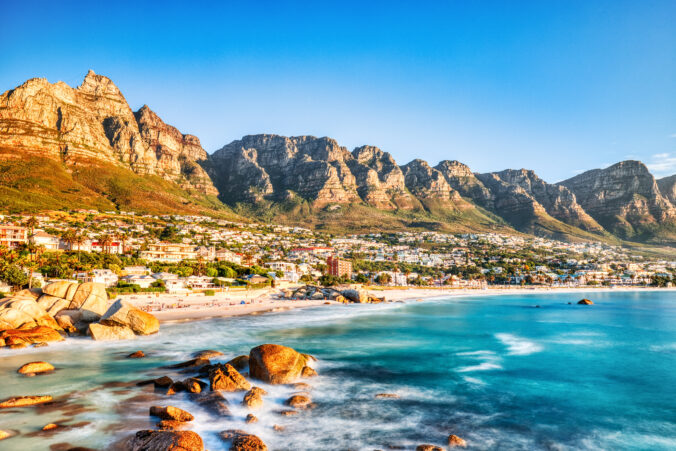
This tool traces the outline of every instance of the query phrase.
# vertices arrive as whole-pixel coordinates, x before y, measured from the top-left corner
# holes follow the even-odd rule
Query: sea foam
[[[506,333],[499,333],[494,336],[507,347],[509,355],[515,355],[524,356],[539,352],[543,350],[543,346],[537,343],[515,335]]]

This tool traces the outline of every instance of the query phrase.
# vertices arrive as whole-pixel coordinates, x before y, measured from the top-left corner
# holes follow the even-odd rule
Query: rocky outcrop
[[[87,334],[96,341],[105,341],[124,340],[133,339],[135,336],[134,332],[128,327],[119,325],[110,325],[97,323],[93,323],[88,326]]]
[[[214,153],[211,158],[211,174],[223,200],[230,203],[246,201],[254,202],[266,199],[283,200],[299,196],[304,199],[310,199],[315,206],[320,207],[332,203],[346,203],[358,201],[356,179],[345,162],[353,157],[349,151],[330,138],[318,138],[310,136],[286,137],[275,135],[250,135],[229,144]]]
[[[630,239],[643,238],[660,233],[658,229],[671,229],[676,221],[676,210],[667,197],[663,196],[655,179],[643,163],[636,161],[624,161],[603,169],[591,170],[559,183],[572,191],[580,204],[599,224],[620,237]],[[675,238],[672,233],[665,239],[669,241]]]
[[[562,222],[579,228],[583,230],[598,233],[603,231],[602,227],[590,216],[584,210],[577,202],[575,195],[567,187],[547,183],[536,175],[532,170],[508,170],[480,176],[486,178],[491,177],[504,183],[510,187],[516,187],[519,193],[524,199],[533,204],[533,210],[538,209],[537,203],[548,215]],[[497,192],[495,197],[500,197]]]
[[[469,167],[457,161],[443,160],[434,168],[443,175],[448,183],[452,188],[460,193],[460,195],[475,202],[476,204],[489,209],[493,209],[493,195],[472,172]]]
[[[289,347],[275,344],[265,344],[254,348],[250,352],[249,365],[251,377],[272,384],[286,384],[295,382],[301,375],[311,358],[305,354],[302,354]]]
[[[40,78],[32,79],[0,96],[0,147],[51,157],[71,165],[91,159],[126,167],[139,174],[155,174],[206,193],[215,193],[214,189],[205,173],[198,164],[207,156],[194,136],[181,134],[174,128],[166,125],[146,107],[135,115],[117,86],[108,78],[90,70],[79,87],[73,88],[62,82],[52,83]]]
[[[662,195],[668,199],[672,205],[676,206],[676,174],[671,176],[665,177],[657,180],[657,184],[660,191]]]
[[[407,191],[404,175],[392,156],[378,148],[373,146],[361,146],[352,151],[353,158],[347,160],[348,166],[354,175],[358,188],[358,193],[364,202],[379,209],[388,210],[400,209],[407,210],[413,209],[419,202]]]
[[[64,340],[63,336],[56,330],[50,327],[44,326],[38,326],[33,328],[11,329],[0,331],[0,343],[4,343],[5,346],[16,347],[26,346],[31,344],[53,342]]]

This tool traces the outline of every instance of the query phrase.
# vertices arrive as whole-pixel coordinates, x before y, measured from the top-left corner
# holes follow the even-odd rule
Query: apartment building
[[[148,244],[148,250],[141,251],[140,258],[151,261],[174,262],[178,263],[183,260],[195,259],[197,256],[194,246],[189,244],[173,243],[161,243]]]

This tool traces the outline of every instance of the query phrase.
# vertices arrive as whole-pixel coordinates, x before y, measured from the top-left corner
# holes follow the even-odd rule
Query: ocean
[[[196,415],[192,428],[204,438],[206,450],[229,449],[217,433],[227,429],[242,429],[260,436],[272,450],[336,450],[413,449],[422,442],[446,446],[449,433],[465,438],[470,449],[531,450],[671,450],[676,449],[676,293],[666,291],[600,292],[448,297],[427,301],[370,305],[326,306],[253,316],[164,324],[158,335],[125,342],[101,343],[82,338],[35,349],[16,351],[0,350],[0,399],[16,395],[51,394],[59,401],[52,405],[0,411],[0,429],[16,431],[19,435],[0,442],[1,450],[47,450],[72,445],[106,449],[120,438],[155,424],[147,415],[150,404],[175,405]],[[255,383],[269,391],[262,408],[254,412],[260,422],[243,424],[248,410],[240,405],[242,393],[228,394],[232,418],[213,417],[180,393],[168,398],[124,383],[171,373],[162,366],[187,360],[195,350],[214,349],[224,352],[226,361],[262,343],[281,343],[317,357],[319,377],[308,380],[316,407],[289,418],[277,414],[294,388]],[[53,374],[29,378],[16,374],[17,367],[34,360],[46,360],[58,368]],[[50,433],[39,431],[46,423],[69,421],[79,426]],[[141,348],[149,357],[143,359],[125,359],[125,355]],[[594,306],[575,305],[583,296],[594,300]],[[397,399],[376,399],[378,393],[397,393]],[[273,425],[285,426],[283,431],[273,431]]]

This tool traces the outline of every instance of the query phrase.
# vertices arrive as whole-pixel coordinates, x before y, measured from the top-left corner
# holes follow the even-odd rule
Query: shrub
[[[215,295],[215,291],[213,290],[204,290],[204,292],[203,292],[205,296],[213,296]]]

